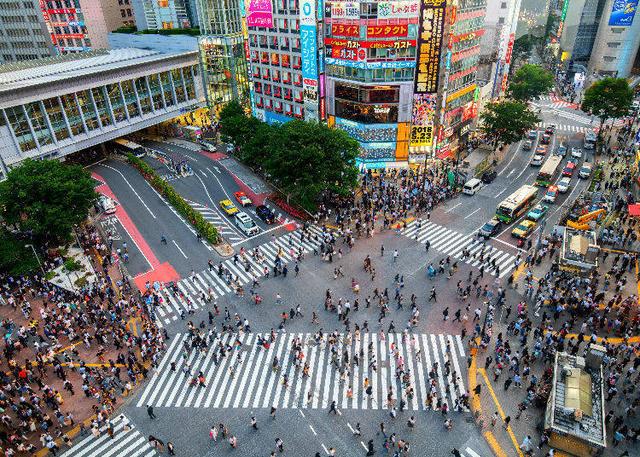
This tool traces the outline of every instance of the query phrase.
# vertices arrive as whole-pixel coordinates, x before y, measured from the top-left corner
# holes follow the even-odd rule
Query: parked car
[[[99,206],[101,210],[104,214],[112,214],[116,212],[117,207],[117,203],[111,198],[105,195],[100,195],[98,200]]]
[[[260,205],[256,207],[256,215],[264,222],[268,224],[273,224],[275,221],[275,215],[267,206],[263,205]]]
[[[497,173],[495,170],[491,169],[484,172],[481,177],[482,182],[486,184],[490,184],[497,177]]]
[[[533,209],[528,212],[526,218],[535,222],[537,222],[543,218],[543,217],[546,213],[549,207],[541,204],[537,204]]]
[[[248,206],[250,206],[252,203],[251,199],[248,198],[244,192],[239,191],[234,193],[234,195],[236,199],[243,207]]]
[[[578,148],[572,148],[571,151],[571,156],[575,158],[581,158],[582,156],[582,149]]]
[[[524,239],[528,237],[532,233],[536,226],[536,222],[526,219],[518,224],[512,231],[511,233],[513,237]]]
[[[565,193],[569,190],[571,183],[571,178],[569,177],[564,177],[559,180],[557,184],[556,184],[560,193]]]
[[[226,199],[219,202],[220,206],[225,213],[229,215],[233,215],[239,212],[237,208],[230,200]]]
[[[500,220],[496,218],[493,218],[487,222],[481,227],[479,231],[479,235],[484,237],[489,238],[495,234],[499,229],[502,225]]]

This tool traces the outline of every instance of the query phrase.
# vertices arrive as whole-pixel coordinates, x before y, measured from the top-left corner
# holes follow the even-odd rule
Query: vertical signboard
[[[306,120],[313,120],[318,118],[318,50],[316,16],[316,4],[315,0],[301,0],[300,5],[300,22],[302,73],[303,81],[304,108]]]
[[[417,59],[414,86],[414,93],[412,117],[412,124],[410,134],[410,147],[433,147],[434,132],[441,52],[444,30],[446,0],[421,0],[420,5],[421,10],[419,26]]]
[[[631,26],[637,9],[639,0],[614,0],[608,26],[622,26],[624,27]]]

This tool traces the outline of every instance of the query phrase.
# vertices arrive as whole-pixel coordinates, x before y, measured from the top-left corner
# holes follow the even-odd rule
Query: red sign
[[[359,25],[332,24],[331,27],[331,36],[354,37],[360,37],[360,29]]]
[[[76,9],[72,8],[64,8],[62,9],[51,9],[47,10],[49,14],[76,14]]]
[[[509,40],[506,54],[505,59],[505,63],[510,64],[512,56],[513,46],[514,48],[515,35],[513,32],[510,36]]]
[[[55,36],[59,39],[82,39],[86,36],[85,35],[80,33],[81,34],[56,34]]]
[[[367,37],[372,38],[385,38],[402,37],[406,37],[408,33],[408,25],[384,25],[382,26],[367,26]]]
[[[474,102],[469,102],[468,104],[463,107],[462,118],[463,122],[473,118],[477,117],[477,104]]]
[[[366,49],[362,48],[356,49],[352,49],[341,47],[335,46],[331,48],[331,58],[350,60],[357,61],[365,61],[367,57]]]
[[[325,100],[323,97],[320,102],[320,117],[322,120],[326,119],[326,109]]]
[[[416,40],[411,40],[381,41],[355,41],[343,39],[336,39],[328,38],[324,41],[326,45],[344,47],[354,49],[362,48],[383,49],[387,48],[404,49],[412,46],[416,46]]]

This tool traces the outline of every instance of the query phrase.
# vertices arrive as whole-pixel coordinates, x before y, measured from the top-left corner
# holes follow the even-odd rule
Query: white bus
[[[496,217],[506,223],[510,223],[524,213],[529,207],[533,205],[537,196],[538,188],[532,185],[524,185],[516,191],[498,205],[496,212]]]
[[[590,150],[595,148],[596,140],[597,140],[597,136],[594,132],[590,131],[585,134],[584,143],[584,149]]]
[[[142,146],[129,140],[122,138],[116,139],[112,142],[115,150],[123,154],[131,153],[137,157],[143,157],[146,153],[146,149]]]
[[[563,158],[557,155],[550,155],[547,159],[537,175],[536,184],[537,186],[541,186],[548,187],[556,176]]]

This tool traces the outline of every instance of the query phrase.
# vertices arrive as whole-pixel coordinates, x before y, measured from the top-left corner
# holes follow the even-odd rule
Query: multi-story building
[[[10,71],[0,73],[0,180],[14,166],[27,158],[61,158],[69,154],[96,146],[107,141],[166,121],[204,105],[204,95],[199,74],[198,53],[194,51],[171,54],[130,48],[107,51],[97,51],[39,61],[22,62],[14,65]]]
[[[478,101],[479,90],[476,83],[476,75],[478,68],[480,53],[480,44],[484,28],[486,0],[456,0],[448,9],[449,13],[448,17],[450,25],[448,32],[447,49],[444,68],[442,95],[438,134],[437,156],[442,158],[447,156],[458,157],[458,152],[465,144],[478,113]]]
[[[199,39],[199,50],[208,107],[215,113],[225,103],[235,99],[248,104],[250,95],[248,70],[250,59],[245,18],[244,2],[232,0],[198,0],[197,6],[201,32]]]
[[[171,29],[193,28],[198,27],[199,22],[197,13],[195,7],[194,0],[131,0],[136,18],[136,25],[139,30],[148,30]]]
[[[319,70],[319,60],[322,60],[321,49],[318,45],[318,35],[322,30],[322,10],[317,9],[314,0],[278,0],[272,5],[270,1],[250,0],[246,14],[250,59],[252,112],[255,116],[267,122],[285,122],[294,118],[310,120],[323,120],[326,116],[324,109],[324,98],[320,96],[320,82],[322,77]]]
[[[604,7],[604,13],[601,18],[592,53],[589,61],[588,70],[598,74],[625,78],[629,76],[633,67],[640,44],[640,18],[634,19],[636,11],[633,7],[627,8],[628,2],[616,0],[607,0]]]
[[[601,18],[603,14],[606,0],[564,0],[569,2],[567,7],[567,11],[560,38],[560,42],[561,60],[565,66],[581,65],[586,67],[590,59]]]
[[[49,57],[55,54],[55,50],[51,41],[42,11],[33,0],[22,1],[12,0],[0,0],[0,64]]]

